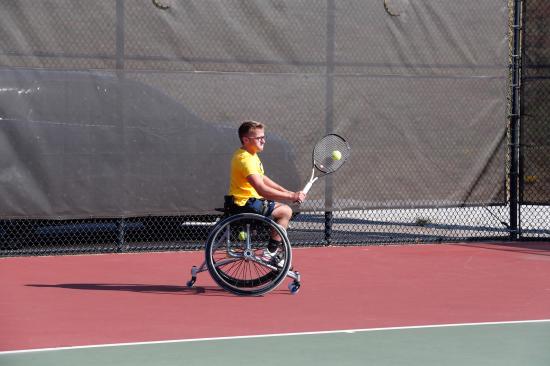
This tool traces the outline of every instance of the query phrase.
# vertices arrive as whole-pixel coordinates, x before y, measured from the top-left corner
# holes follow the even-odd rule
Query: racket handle
[[[302,192],[304,192],[306,195],[311,188],[313,184],[313,181],[309,181],[303,189]]]

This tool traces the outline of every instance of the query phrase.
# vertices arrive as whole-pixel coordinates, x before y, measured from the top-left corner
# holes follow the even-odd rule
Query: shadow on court
[[[68,283],[64,284],[26,284],[27,287],[48,288],[56,288],[91,291],[115,291],[141,293],[154,294],[196,295],[223,296],[235,296],[216,286],[198,286],[190,288],[184,286],[164,285],[142,284],[124,284],[102,283]]]

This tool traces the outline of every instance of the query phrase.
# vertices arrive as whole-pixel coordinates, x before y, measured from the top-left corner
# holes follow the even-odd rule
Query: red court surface
[[[506,244],[473,244],[307,248],[294,250],[294,265],[302,274],[302,287],[298,295],[290,295],[286,287],[288,280],[272,293],[262,297],[236,297],[216,287],[207,272],[201,273],[193,290],[185,287],[191,265],[202,262],[203,252],[184,252],[7,258],[0,259],[0,351],[86,345],[267,334],[443,324],[550,319],[550,243]]]

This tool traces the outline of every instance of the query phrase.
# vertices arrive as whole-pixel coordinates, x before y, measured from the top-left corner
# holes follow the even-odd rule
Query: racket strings
[[[323,173],[332,173],[342,166],[350,155],[350,149],[348,144],[344,139],[337,135],[327,135],[317,143],[314,149],[313,158],[315,167]],[[341,159],[334,159],[333,154],[336,151],[341,153]]]

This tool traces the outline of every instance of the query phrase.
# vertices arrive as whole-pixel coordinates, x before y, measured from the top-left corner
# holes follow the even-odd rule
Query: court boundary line
[[[89,345],[60,347],[31,349],[4,351],[0,351],[0,355],[42,352],[71,350],[101,348],[137,346],[148,345],[182,343],[231,340],[242,339],[250,339],[291,336],[312,335],[337,334],[348,334],[383,331],[405,330],[426,329],[452,327],[496,325],[524,324],[535,323],[550,323],[550,319],[537,319],[535,320],[501,321],[495,322],[459,323],[409,326],[391,327],[368,328],[341,330],[319,331],[287,333],[264,334],[256,335],[231,336],[221,337],[197,338],[136,342],[118,343]]]

